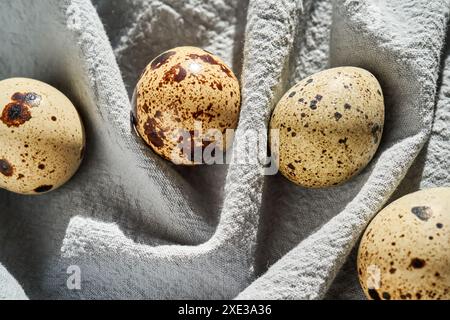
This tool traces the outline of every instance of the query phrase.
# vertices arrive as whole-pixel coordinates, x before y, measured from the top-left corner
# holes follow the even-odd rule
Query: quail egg
[[[84,130],[82,123],[75,107],[67,97],[52,86],[36,80],[21,78],[11,78],[0,82],[0,187],[15,193],[35,195],[45,193],[56,189],[68,181],[77,170],[83,157],[85,142]]]
[[[450,300],[450,188],[432,188],[407,195],[390,204],[376,216],[365,231],[360,244],[357,263],[360,282],[367,297],[374,300],[405,299],[435,299]]]
[[[335,186],[341,184],[354,176],[368,164],[374,155],[380,143],[384,122],[384,102],[382,90],[376,78],[369,72],[363,69],[354,67],[340,67],[326,70],[310,76],[296,84],[284,95],[275,108],[271,118],[270,129],[279,131],[279,139],[270,143],[276,149],[271,152],[278,156],[280,173],[293,182],[304,187],[317,188]]]
[[[241,100],[239,82],[230,68],[218,57],[202,49],[194,47],[179,47],[164,52],[150,62],[142,74],[136,87],[133,99],[133,120],[136,130],[143,139],[157,154],[177,164],[190,165],[203,163],[205,153],[213,157],[216,150],[225,151],[231,144],[231,139],[227,139],[227,129],[233,129],[237,128]]]

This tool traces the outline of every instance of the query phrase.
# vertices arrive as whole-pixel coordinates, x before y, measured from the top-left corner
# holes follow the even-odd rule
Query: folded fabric
[[[86,158],[76,176],[61,189],[39,197],[18,196],[0,189],[0,260],[17,280],[31,299],[109,298],[278,299],[363,298],[354,269],[354,254],[345,262],[367,223],[390,199],[421,187],[449,185],[448,158],[450,154],[448,92],[450,81],[448,70],[441,65],[441,53],[444,47],[450,3],[446,0],[370,1],[342,0],[270,0],[266,1],[212,0],[95,0],[39,1],[17,0],[0,2],[0,79],[16,76],[32,77],[50,83],[66,93],[78,108],[86,128],[87,141]],[[141,71],[152,58],[165,50],[182,44],[202,47],[222,57],[239,76],[242,88],[242,108],[236,142],[244,139],[246,130],[267,131],[269,117],[276,103],[289,87],[306,76],[332,66],[350,65],[369,69],[379,80],[385,93],[386,119],[384,135],[375,159],[359,176],[339,187],[321,190],[307,190],[294,185],[279,175],[265,177],[263,164],[237,164],[245,153],[245,145],[237,143],[233,151],[233,163],[228,166],[177,167],[161,159],[145,146],[130,127],[130,96]],[[79,271],[80,287],[67,285],[74,269]],[[25,296],[23,292],[7,285],[4,297]],[[414,183],[400,184],[415,160],[411,175]],[[436,111],[435,98],[440,87]]]
[[[17,282],[0,263],[0,300],[27,300],[27,297],[21,287]]]

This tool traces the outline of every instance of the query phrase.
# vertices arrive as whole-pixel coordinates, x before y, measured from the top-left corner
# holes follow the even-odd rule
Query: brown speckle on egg
[[[382,130],[380,126],[381,125],[376,124],[372,127],[372,131],[373,140],[374,144],[378,144],[379,140],[380,133]]]
[[[293,182],[304,187],[317,188],[336,186],[350,179],[363,169],[370,161],[374,155],[380,143],[384,121],[384,101],[383,96],[375,95],[367,95],[367,89],[372,92],[381,91],[380,85],[370,72],[360,68],[350,67],[340,67],[320,72],[299,82],[285,94],[274,109],[270,124],[270,129],[279,130],[279,166],[280,172]],[[308,170],[294,175],[288,165],[296,160],[301,160]],[[324,157],[321,152],[325,147],[328,151],[328,156]],[[296,99],[289,99],[295,95]]]
[[[162,148],[164,145],[164,140],[165,138],[164,131],[158,127],[156,120],[152,118],[148,118],[148,119],[144,126],[144,132],[147,137],[151,143],[151,144],[157,148]]]
[[[199,48],[191,47],[179,47],[162,54],[150,63],[137,84],[133,98],[132,124],[141,137],[157,154],[177,164],[191,165],[201,163],[202,159],[192,160],[197,152],[211,151],[211,155],[215,154],[216,147],[221,150],[226,150],[232,143],[223,136],[220,141],[208,141],[207,131],[211,129],[224,133],[228,129],[236,129],[240,108],[240,95],[239,82],[231,70],[217,57]],[[197,126],[200,126],[202,134],[198,134]]]
[[[165,73],[162,82],[165,84],[172,84],[175,82],[179,82],[183,81],[186,77],[186,70],[179,64],[177,64]]]
[[[411,212],[419,219],[423,221],[427,221],[431,218],[433,213],[431,209],[432,208],[430,208],[426,206],[416,206],[411,209]]]
[[[416,269],[419,269],[424,267],[426,263],[425,260],[419,258],[415,258],[411,260],[410,266]]]
[[[30,107],[36,107],[40,105],[41,97],[41,96],[33,92],[32,92],[25,93],[17,92],[12,95],[11,100],[19,103],[23,103],[29,106]]]
[[[45,193],[51,190],[54,187],[51,185],[43,185],[41,186],[40,186],[34,189],[35,192],[38,193]]]
[[[310,103],[310,108],[313,110],[317,109],[317,102],[319,101],[315,100],[311,100]]]
[[[28,106],[24,104],[21,104],[16,102],[12,102],[5,106],[2,113],[1,121],[9,127],[18,127],[31,119],[31,113]]]
[[[0,171],[3,175],[7,177],[11,177],[12,176],[14,172],[14,168],[12,164],[8,161],[4,159],[1,159],[0,162]]]
[[[450,223],[450,188],[434,188],[420,191],[403,197],[395,201],[379,212],[369,225],[362,238],[358,253],[357,269],[361,285],[369,299],[376,299],[368,290],[373,288],[372,282],[373,274],[372,265],[377,264],[379,272],[376,276],[378,281],[375,289],[379,292],[388,292],[390,300],[407,299],[450,299],[450,250],[448,250],[450,231],[442,229],[437,232],[435,226],[439,223]],[[439,233],[438,237],[429,236]],[[388,298],[382,295],[383,300]]]
[[[391,298],[390,294],[387,292],[383,292],[382,296],[384,300],[390,300]]]
[[[374,300],[381,300],[381,299],[378,292],[376,292],[378,291],[372,288],[368,290],[368,295]]]

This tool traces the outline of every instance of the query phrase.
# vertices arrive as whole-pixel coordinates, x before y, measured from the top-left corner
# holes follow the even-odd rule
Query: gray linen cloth
[[[368,222],[387,202],[423,187],[450,186],[450,53],[445,47],[450,4],[448,0],[247,0],[95,0],[0,0],[0,79],[16,76],[24,76],[46,81],[63,91],[76,105],[86,126],[87,152],[81,168],[71,181],[59,190],[39,197],[26,197],[0,190],[0,274],[0,298],[63,299],[121,298],[224,299],[363,299],[355,270],[355,245]],[[159,158],[134,135],[130,127],[130,95],[141,71],[152,58],[164,50],[181,45],[200,46],[219,55],[233,68],[241,80],[243,102],[236,142],[243,140],[247,129],[266,131],[273,107],[289,87],[306,76],[329,67],[347,65],[366,68],[377,76],[385,92],[386,106],[385,133],[375,159],[359,176],[339,187],[321,190],[307,190],[294,185],[279,175],[266,177],[261,164],[238,164],[196,167],[177,167]],[[81,288],[67,286],[72,265],[80,269]],[[246,144],[236,143],[232,158],[237,161],[245,154]]]

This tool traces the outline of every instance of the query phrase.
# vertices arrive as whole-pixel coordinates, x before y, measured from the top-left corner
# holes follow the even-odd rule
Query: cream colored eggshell
[[[145,69],[136,87],[134,101],[135,126],[140,135],[151,148],[158,154],[174,163],[189,165],[193,164],[180,149],[180,137],[182,133],[188,134],[189,139],[194,136],[194,145],[201,148],[208,146],[200,140],[213,141],[220,150],[227,149],[232,141],[226,138],[226,129],[236,129],[238,120],[240,107],[240,93],[239,82],[229,67],[219,58],[199,48],[191,47],[178,47],[163,53],[152,61]],[[223,135],[223,139],[209,137],[205,139],[208,129],[216,129]],[[197,128],[194,121],[199,121]]]
[[[71,178],[78,168],[83,156],[85,141],[84,130],[79,116],[74,106],[66,96],[51,86],[36,80],[21,78],[11,78],[0,82],[0,187],[16,193],[27,194],[40,194],[57,189]],[[33,93],[36,100],[26,99],[22,94]],[[16,106],[12,109],[11,102]]]
[[[450,299],[450,188],[436,188],[424,190],[405,196],[389,205],[378,214],[369,225],[362,238],[358,254],[358,271],[360,282],[365,293],[369,299]]]
[[[384,102],[382,90],[376,78],[369,72],[363,69],[354,67],[339,67],[317,73],[299,82],[284,95],[274,110],[271,121],[270,128],[279,130],[279,142],[273,142],[278,151],[280,172],[290,180],[299,185],[306,187],[314,188],[334,186],[342,183],[354,176],[367,165],[374,155],[379,145],[382,134],[384,122]]]

